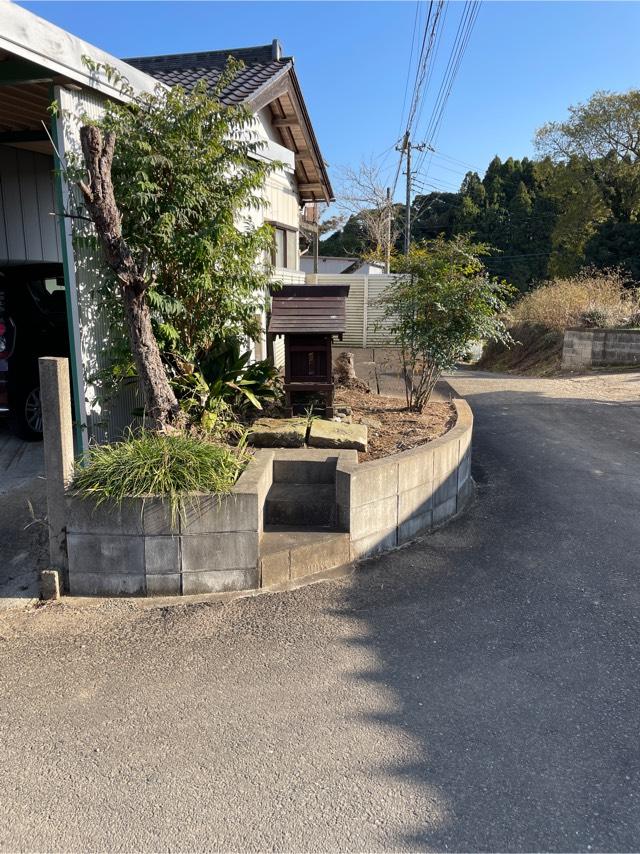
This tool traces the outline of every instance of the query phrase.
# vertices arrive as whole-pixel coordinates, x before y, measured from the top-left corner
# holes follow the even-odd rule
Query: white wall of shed
[[[74,348],[76,359],[80,359],[78,370],[85,441],[105,442],[119,438],[125,429],[136,420],[132,413],[143,406],[143,398],[137,381],[124,383],[113,395],[106,399],[99,377],[102,372],[110,372],[115,331],[111,328],[109,315],[104,306],[103,291],[115,287],[105,266],[101,250],[93,226],[84,220],[67,217],[65,223],[67,249],[70,260],[68,271],[72,325],[80,339]],[[82,114],[94,119],[100,118],[104,111],[104,98],[92,92],[56,88],[56,96],[61,108],[58,124],[58,143],[61,155],[65,158],[81,155],[79,132]],[[63,179],[65,209],[67,213],[86,214],[79,191],[69,187]]]
[[[358,260],[354,258],[343,258],[320,256],[318,260],[318,274],[342,274]],[[383,273],[382,268],[362,260],[351,274],[356,275],[378,275]],[[300,258],[300,269],[307,273],[313,273],[314,260],[312,255],[306,254]]]

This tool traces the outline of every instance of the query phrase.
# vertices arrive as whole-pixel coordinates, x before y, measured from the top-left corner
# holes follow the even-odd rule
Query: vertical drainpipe
[[[84,401],[84,382],[75,268],[75,260],[72,237],[72,225],[70,220],[63,215],[66,209],[69,191],[62,173],[63,169],[58,153],[62,153],[63,135],[63,119],[59,97],[59,88],[52,85],[50,89],[50,102],[57,101],[60,108],[59,116],[51,115],[51,132],[55,147],[54,154],[55,171],[54,175],[56,203],[58,214],[65,288],[67,323],[69,339],[72,394],[75,418],[73,424],[75,451],[79,454],[86,450],[88,442]]]

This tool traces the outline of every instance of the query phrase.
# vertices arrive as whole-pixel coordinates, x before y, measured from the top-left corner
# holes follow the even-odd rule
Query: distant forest
[[[640,170],[635,152],[619,146],[603,156],[573,154],[559,159],[546,156],[539,160],[492,159],[482,179],[476,172],[467,172],[458,192],[433,192],[415,197],[412,207],[411,237],[413,242],[443,234],[448,238],[461,233],[472,234],[476,240],[493,247],[486,261],[491,273],[510,282],[524,292],[541,280],[572,275],[585,267],[623,267],[631,280],[640,281]],[[375,249],[368,241],[361,214],[354,214],[343,227],[320,242],[321,255],[365,255]],[[396,204],[397,251],[402,251],[404,207]],[[566,133],[565,126],[550,126],[539,133],[549,135],[559,127]]]

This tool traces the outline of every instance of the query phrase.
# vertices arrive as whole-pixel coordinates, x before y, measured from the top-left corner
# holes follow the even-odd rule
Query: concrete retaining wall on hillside
[[[336,478],[338,511],[341,529],[350,532],[352,559],[357,559],[401,545],[439,525],[460,511],[469,499],[473,489],[470,471],[473,416],[469,405],[464,400],[454,400],[458,419],[453,429],[437,440],[387,458],[354,465],[338,464]]]
[[[640,364],[640,330],[620,329],[567,329],[564,334],[564,338],[562,358],[562,368],[569,370],[583,369],[597,366],[616,365],[631,365]]]

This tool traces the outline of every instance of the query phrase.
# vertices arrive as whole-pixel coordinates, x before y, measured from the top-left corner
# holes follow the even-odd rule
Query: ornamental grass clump
[[[72,488],[77,494],[94,500],[96,506],[112,501],[118,504],[129,498],[147,498],[153,496],[165,497],[170,503],[173,526],[177,523],[178,516],[184,515],[185,505],[190,495],[201,493],[223,495],[229,493],[248,461],[249,455],[243,444],[236,448],[216,444],[183,433],[165,434],[142,431],[135,433],[131,432],[122,442],[106,445],[94,445],[84,454],[75,472]]]

